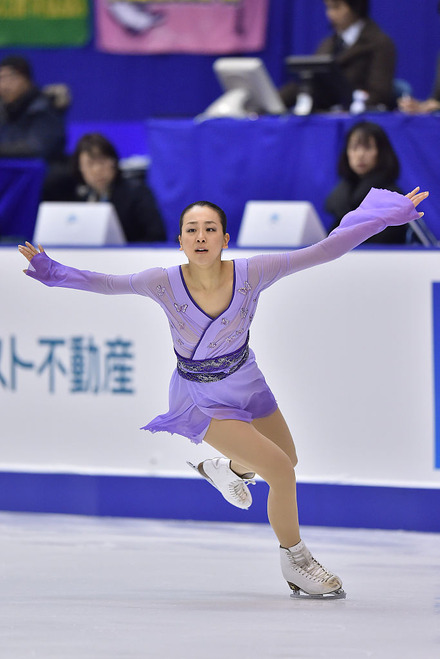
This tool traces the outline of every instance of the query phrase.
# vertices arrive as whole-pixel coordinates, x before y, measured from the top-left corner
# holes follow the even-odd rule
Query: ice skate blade
[[[217,489],[219,489],[217,487],[209,477],[204,471],[203,468],[200,468],[189,461],[186,461],[188,465],[194,469],[198,474],[204,478],[212,485]]]
[[[201,476],[207,480],[215,487],[216,487],[212,481],[205,473],[203,470],[204,469],[198,469],[200,468],[189,461],[185,462],[192,468]]]
[[[292,588],[292,592],[290,593],[290,597],[297,600],[300,599],[312,599],[321,601],[326,600],[345,599],[346,595],[345,590],[341,589],[328,593],[322,594],[309,594],[295,587],[289,586]]]

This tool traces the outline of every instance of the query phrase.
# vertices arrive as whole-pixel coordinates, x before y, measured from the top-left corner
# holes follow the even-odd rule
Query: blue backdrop
[[[323,115],[313,115],[309,117],[284,116],[280,117],[263,117],[258,120],[215,119],[199,123],[191,120],[150,119],[147,124],[149,148],[152,160],[149,177],[166,221],[169,240],[176,236],[180,212],[188,204],[198,199],[209,199],[223,207],[228,214],[228,226],[232,241],[236,240],[245,205],[248,200],[307,200],[312,202],[327,227],[333,219],[324,211],[324,202],[337,179],[336,161],[343,144],[345,133],[359,117]],[[400,187],[407,192],[417,185],[430,191],[430,195],[423,205],[426,223],[440,240],[440,190],[438,184],[440,165],[439,143],[440,116],[408,116],[397,113],[375,113],[362,117],[380,124],[388,134],[401,164]]]
[[[208,56],[170,55],[129,56],[98,53],[92,43],[83,48],[47,49],[0,49],[0,58],[11,52],[20,52],[29,56],[34,65],[37,81],[41,84],[63,81],[71,86],[74,98],[70,114],[71,121],[103,120],[116,121],[139,120],[149,117],[187,117],[197,115],[220,94],[220,88],[211,70],[215,57]],[[408,79],[418,97],[426,97],[430,92],[434,76],[436,55],[440,48],[440,18],[437,12],[437,0],[423,0],[419,3],[409,0],[371,0],[371,15],[394,40],[398,49],[398,76]],[[276,84],[280,85],[287,78],[283,59],[289,54],[311,53],[328,31],[322,0],[271,0],[267,44],[264,52],[252,53],[262,57]]]

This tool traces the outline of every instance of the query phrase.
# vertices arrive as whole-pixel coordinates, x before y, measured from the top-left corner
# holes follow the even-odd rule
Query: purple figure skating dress
[[[32,258],[27,274],[47,285],[71,288],[105,294],[137,294],[152,298],[161,306],[168,318],[178,365],[171,378],[169,394],[169,411],[154,419],[143,428],[152,432],[165,431],[185,436],[195,443],[201,442],[212,419],[235,419],[247,422],[270,415],[278,406],[255,360],[255,355],[248,345],[249,329],[255,314],[260,293],[284,276],[337,258],[388,226],[404,224],[419,217],[411,200],[397,193],[372,189],[359,208],[347,214],[336,229],[325,239],[313,246],[285,253],[264,254],[247,259],[242,257],[234,261],[234,278],[233,295],[228,308],[216,318],[210,317],[195,303],[186,287],[180,266],[168,268],[154,268],[130,275],[108,275],[71,268],[53,261],[44,252]]]

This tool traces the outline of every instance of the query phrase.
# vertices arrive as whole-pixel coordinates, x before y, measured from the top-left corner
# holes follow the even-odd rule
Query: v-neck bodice
[[[206,314],[192,299],[183,283],[179,266],[168,268],[156,267],[128,275],[113,275],[71,268],[52,260],[43,252],[36,254],[28,265],[27,275],[51,287],[56,286],[110,295],[136,294],[148,297],[158,303],[167,315],[176,351],[186,359],[208,360],[223,356],[230,356],[244,345],[253,318],[260,293],[287,275],[336,259],[388,226],[402,225],[418,218],[418,212],[411,200],[394,192],[372,189],[359,208],[345,216],[337,229],[321,242],[306,248],[290,252],[267,253],[235,260],[235,278],[233,294],[229,307],[215,319]],[[191,382],[173,371],[170,388],[170,411],[143,427],[154,432],[164,430],[184,435],[199,443],[213,418],[223,419],[232,418],[247,422],[269,415],[276,407],[276,402],[255,362],[253,352],[249,349],[249,358],[237,371],[222,380],[208,384]],[[287,293],[284,304],[292,305],[291,294]],[[148,322],[145,318],[145,336],[148,341]]]
[[[236,276],[235,261],[232,261],[233,265],[233,273],[232,292],[231,297],[229,303],[224,310],[215,316],[209,314],[201,307],[198,304],[194,299],[189,289],[184,276],[182,266],[179,266],[180,275],[182,282],[187,294],[191,301],[193,305],[201,311],[212,321],[216,320],[220,316],[226,313],[230,307],[233,301],[235,290]]]
[[[204,359],[230,353],[242,345],[245,340],[251,320],[248,313],[245,299],[251,291],[247,282],[247,259],[236,259],[234,263],[234,275],[232,296],[228,307],[215,318],[206,313],[193,299],[188,289],[180,265],[167,269],[170,286],[176,301],[174,308],[179,316],[178,323],[179,335],[175,340],[175,350],[183,356],[189,356],[193,359]],[[186,326],[191,326],[199,339],[191,347],[184,341],[182,333]]]

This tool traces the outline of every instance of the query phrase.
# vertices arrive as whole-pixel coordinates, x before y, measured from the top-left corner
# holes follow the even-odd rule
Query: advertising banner
[[[89,40],[89,0],[0,0],[0,46],[43,46],[82,46]]]
[[[440,266],[437,251],[364,250],[281,280],[262,295],[251,331],[251,346],[293,434],[299,456],[298,477],[302,482],[359,484],[378,486],[440,488],[440,456],[439,409],[439,299]],[[138,295],[99,295],[61,288],[49,288],[23,275],[25,261],[14,247],[0,249],[0,308],[0,407],[1,413],[0,470],[96,473],[193,476],[185,461],[196,463],[215,453],[205,442],[196,446],[183,436],[139,430],[168,407],[168,383],[176,364],[166,317],[155,301]],[[118,274],[174,265],[186,259],[176,248],[54,248],[47,251],[54,260],[82,269]],[[250,257],[254,251],[229,249],[224,258]]]
[[[153,2],[146,0],[96,0],[97,47],[106,52],[139,54],[172,53],[216,54],[238,53],[261,50],[265,46],[265,41],[268,7],[268,0],[175,0],[165,0]]]

